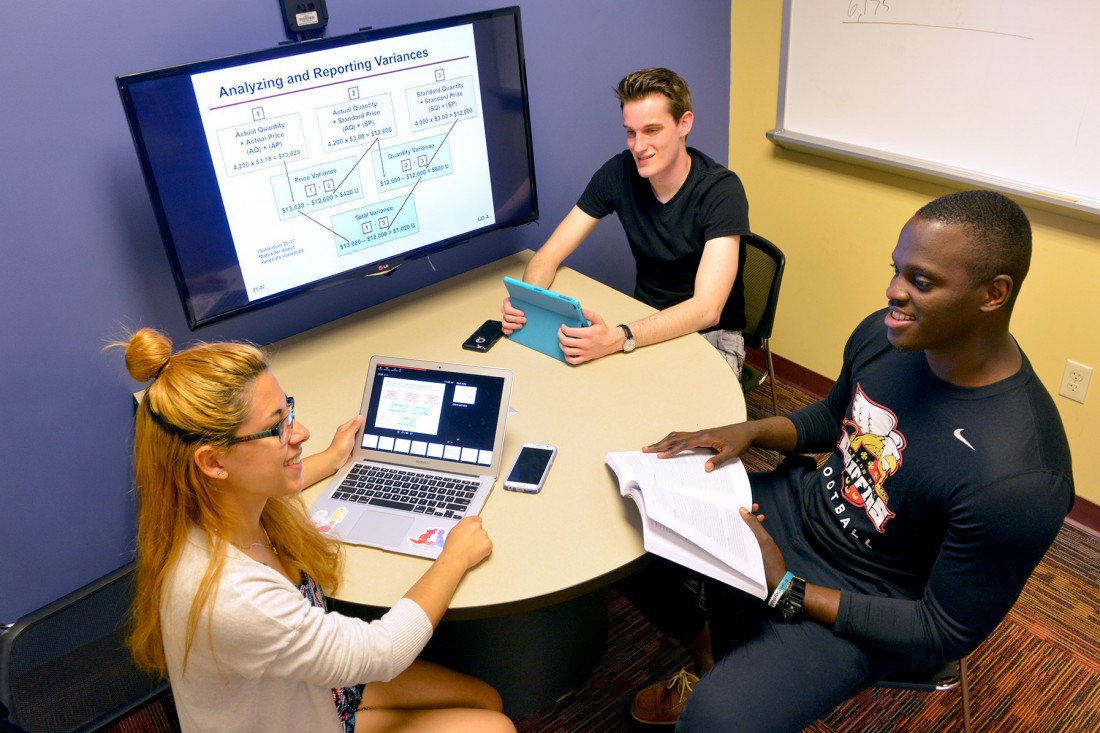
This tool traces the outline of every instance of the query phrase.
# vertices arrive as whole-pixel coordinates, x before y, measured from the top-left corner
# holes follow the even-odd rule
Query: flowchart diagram
[[[275,92],[203,107],[217,175],[249,296],[259,297],[396,254],[487,224],[494,216],[472,38],[458,28],[424,34],[431,37],[433,53],[421,53],[430,60],[380,72],[369,62],[344,78],[328,69],[256,68],[254,73],[287,81]],[[194,80],[197,96],[221,99],[227,87],[225,79]]]

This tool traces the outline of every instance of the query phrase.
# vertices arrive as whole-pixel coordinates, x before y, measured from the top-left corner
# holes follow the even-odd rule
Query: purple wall
[[[64,0],[35,2],[32,21],[14,25],[2,47],[0,136],[3,140],[2,242],[0,362],[7,468],[0,473],[0,624],[6,623],[123,564],[132,553],[134,516],[130,455],[133,383],[124,370],[120,352],[102,349],[129,329],[147,325],[166,330],[175,340],[241,338],[265,344],[543,241],[574,202],[596,166],[626,146],[612,87],[626,71],[661,64],[679,71],[691,83],[697,111],[692,144],[723,162],[727,156],[729,89],[729,2],[712,0],[672,4],[659,0],[527,0],[522,9],[542,221],[431,257],[437,272],[422,260],[405,266],[391,277],[344,285],[190,334],[187,328],[166,261],[114,83],[115,75],[266,48],[286,39],[275,0],[199,1],[166,4],[119,0],[102,7]],[[328,0],[330,37],[366,26],[382,27],[497,7],[483,0],[430,0],[362,3]],[[608,221],[568,264],[629,293],[634,269],[618,222]]]

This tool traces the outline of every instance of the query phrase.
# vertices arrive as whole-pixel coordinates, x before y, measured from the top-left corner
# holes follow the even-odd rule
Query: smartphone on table
[[[486,320],[463,344],[463,349],[485,352],[489,350],[503,335],[502,328],[502,322],[499,320]]]
[[[504,488],[508,490],[529,493],[538,493],[542,488],[557,452],[557,448],[551,445],[536,443],[525,443],[522,447],[505,479]]]

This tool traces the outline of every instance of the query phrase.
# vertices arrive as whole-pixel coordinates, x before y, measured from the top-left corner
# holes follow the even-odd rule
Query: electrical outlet
[[[1060,395],[1084,404],[1088,388],[1091,379],[1093,368],[1076,362],[1072,360],[1067,360],[1059,391]]]

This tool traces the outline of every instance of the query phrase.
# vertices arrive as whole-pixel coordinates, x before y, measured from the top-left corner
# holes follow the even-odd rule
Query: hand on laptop
[[[492,552],[492,543],[484,529],[480,516],[469,516],[458,522],[448,533],[441,553],[424,574],[405,595],[420,606],[434,627],[438,625],[447,609],[459,584],[467,571],[483,561]]]
[[[347,462],[355,445],[355,439],[358,432],[363,423],[362,415],[357,415],[338,427],[331,443],[324,451],[304,459],[303,471],[304,485],[307,487],[333,474]]]
[[[492,553],[492,542],[483,526],[481,517],[476,515],[466,517],[461,520],[449,531],[443,548],[440,554],[439,560],[452,559],[463,565],[466,569],[470,569],[479,564]]]
[[[505,335],[509,335],[515,331],[520,329],[526,322],[526,317],[522,311],[512,306],[511,298],[505,298],[503,302],[501,310],[502,316],[502,330]]]

